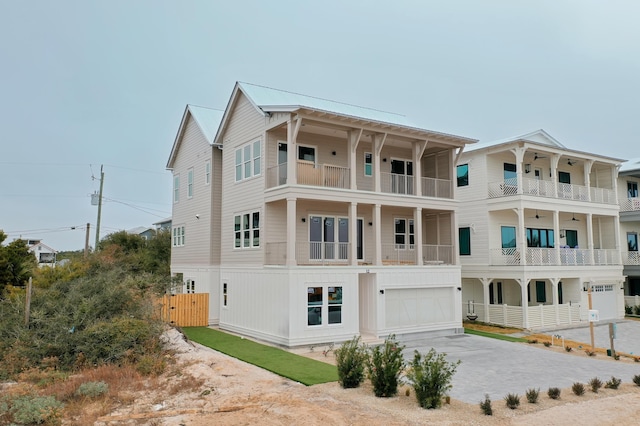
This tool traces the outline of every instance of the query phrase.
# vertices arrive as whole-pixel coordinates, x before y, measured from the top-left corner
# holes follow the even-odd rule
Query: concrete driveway
[[[472,335],[457,335],[410,342],[404,352],[405,360],[411,360],[415,349],[424,354],[432,347],[439,352],[445,352],[449,361],[462,360],[453,381],[452,397],[469,403],[479,403],[488,393],[493,401],[502,400],[507,393],[518,393],[522,398],[528,388],[540,388],[541,394],[545,394],[549,387],[567,388],[576,382],[585,383],[596,376],[604,382],[614,376],[628,383],[634,375],[640,374],[640,363],[626,363],[606,359],[601,355],[591,358],[545,350],[542,346],[508,342]],[[639,322],[637,331],[640,332]]]

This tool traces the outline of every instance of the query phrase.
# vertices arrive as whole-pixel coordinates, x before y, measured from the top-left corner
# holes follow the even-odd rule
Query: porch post
[[[428,141],[421,141],[413,144],[413,152],[414,174],[414,180],[415,196],[423,196],[422,181],[422,170],[421,159],[423,155],[427,145]]]
[[[350,265],[357,265],[358,261],[357,250],[357,202],[351,202],[349,206],[349,216],[348,214],[349,222],[349,253]]]
[[[414,217],[414,231],[415,245],[416,261],[416,265],[420,266],[424,264],[423,261],[423,248],[422,241],[423,243],[422,232],[422,207],[418,207],[414,209],[413,215]]]
[[[528,279],[515,279],[520,284],[521,288],[521,296],[522,318],[522,324],[524,329],[528,329],[528,297],[527,286],[530,280]]]
[[[552,303],[555,308],[555,321],[556,325],[560,325],[559,316],[559,305],[558,286],[559,278],[550,278],[550,280],[552,287]]]
[[[359,129],[357,130],[352,130],[348,132],[348,157],[349,165],[350,189],[354,190],[357,189],[357,172],[356,174],[357,166],[357,148],[361,138],[364,129]]]
[[[374,261],[374,265],[381,265],[382,263],[381,223],[381,204],[375,204],[373,208],[372,218],[373,218],[374,235],[375,257]]]
[[[483,286],[483,295],[484,317],[485,315],[484,322],[491,322],[489,308],[490,295],[489,294],[489,287],[493,279],[491,278],[479,278]]]
[[[584,170],[584,179],[585,185],[587,188],[587,200],[591,202],[591,188],[590,175],[593,163],[592,159],[587,161],[585,161]]]
[[[287,183],[290,185],[297,185],[297,135],[299,131],[302,120],[300,118],[296,119],[291,118],[291,119],[287,121]]]
[[[520,252],[520,265],[527,265],[526,257],[527,259],[526,252],[526,248],[527,248],[525,231],[524,218],[524,210],[522,207],[518,207],[516,211],[518,218],[518,232],[517,238],[518,242],[517,245]]]
[[[458,246],[459,245],[458,236],[458,225],[457,216],[456,212],[450,212],[451,231],[451,246],[452,254],[451,252],[452,260],[454,265],[460,265],[460,258]],[[438,232],[440,228],[440,220],[439,222],[440,214],[437,215],[438,221]],[[437,244],[440,245],[441,243],[440,238],[440,234],[438,234],[438,239]],[[475,232],[473,228],[470,232]]]
[[[612,166],[612,189],[615,197],[615,201],[616,205],[618,203],[617,182],[619,171],[620,166]]]
[[[589,251],[590,260],[589,264],[595,265],[594,249],[593,234],[593,217],[592,213],[586,213],[587,223],[587,247]]]
[[[554,245],[555,265],[561,265],[560,248],[560,243],[559,238],[560,240],[559,217],[559,212],[556,208],[553,211],[553,215],[554,237],[555,235],[554,241]]]
[[[376,134],[372,136],[373,140],[373,151],[374,159],[373,157],[374,177],[374,191],[379,193],[381,190],[381,166],[380,161],[381,152],[385,142],[386,138],[386,133],[384,134]]]
[[[296,213],[297,209],[297,202],[296,198],[287,198],[287,215],[286,238],[286,266],[296,266],[296,243],[295,239],[297,223],[297,217]]]
[[[523,160],[526,149],[522,147],[518,147],[513,150],[516,158],[516,167],[517,189],[517,194],[523,194]]]
[[[614,225],[614,235],[615,247],[617,259],[617,264],[622,264],[621,251],[620,230],[620,226],[619,215],[615,215],[614,217],[613,215]]]
[[[558,198],[558,184],[557,167],[559,162],[560,156],[559,154],[554,154],[550,159],[550,168],[552,177],[553,187],[553,196],[554,198]]]

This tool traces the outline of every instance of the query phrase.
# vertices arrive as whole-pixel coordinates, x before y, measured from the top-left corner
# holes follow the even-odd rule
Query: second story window
[[[628,198],[638,198],[638,183],[636,182],[628,181],[627,184],[627,190]]]
[[[192,198],[193,196],[193,169],[189,169],[188,174],[187,190],[187,194],[188,198]]]
[[[364,175],[367,176],[372,176],[372,153],[366,152],[365,151],[364,158]]]
[[[465,165],[461,165],[457,166],[457,185],[458,187],[467,186],[469,185],[468,164],[463,164]]]
[[[234,248],[256,248],[260,246],[260,216],[259,212],[252,212],[234,216]]]
[[[459,255],[471,255],[470,240],[470,227],[462,227],[458,229],[459,233]]]
[[[175,175],[174,178],[174,182],[173,193],[174,193],[173,197],[174,203],[177,203],[179,200],[179,175]]]
[[[207,160],[205,163],[205,185],[209,185],[210,184],[211,174],[211,164],[210,160]]]
[[[177,226],[173,228],[172,235],[172,245],[173,247],[177,247],[184,246],[185,244],[185,227],[183,226]]]
[[[260,140],[257,140],[235,150],[235,180],[236,182],[256,176],[261,175],[261,145]]]

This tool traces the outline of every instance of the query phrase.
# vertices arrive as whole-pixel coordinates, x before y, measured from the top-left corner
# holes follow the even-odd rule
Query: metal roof
[[[218,130],[218,128],[221,122],[224,112],[204,107],[189,104],[188,108],[192,116],[195,120],[209,143],[212,143]]]
[[[622,164],[619,170],[620,173],[627,172],[640,171],[640,158],[634,158],[636,159],[631,159],[623,163]]]
[[[254,103],[259,108],[266,112],[270,111],[285,110],[293,110],[301,108],[307,108],[329,112],[352,117],[397,125],[411,127],[417,127],[403,115],[354,105],[286,91],[243,82],[238,82],[239,86]]]
[[[542,129],[539,129],[532,132],[507,138],[492,141],[480,142],[470,146],[465,149],[466,152],[474,151],[482,149],[500,145],[518,141],[528,141],[544,145],[548,145],[554,148],[566,149],[566,147]]]

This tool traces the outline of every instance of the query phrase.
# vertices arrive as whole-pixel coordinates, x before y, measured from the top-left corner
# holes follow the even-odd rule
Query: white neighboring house
[[[224,114],[204,108],[187,105],[167,166],[173,173],[172,273],[183,278],[187,291],[210,292],[210,323],[221,328],[289,347],[346,340],[358,335],[377,340],[393,333],[402,338],[429,333],[451,334],[461,331],[461,290],[456,241],[455,156],[473,139],[417,128],[399,115],[244,83],[236,83]]]
[[[127,234],[134,235],[138,235],[142,237],[143,239],[148,240],[154,237],[156,233],[156,229],[155,228],[140,226],[138,227],[129,229],[125,231]]]
[[[35,256],[37,260],[39,267],[55,267],[56,263],[56,259],[57,251],[53,249],[45,244],[40,240],[27,240],[27,244],[29,249]]]
[[[464,207],[459,210],[458,228],[462,277],[463,314],[477,316],[481,321],[531,329],[572,324],[588,320],[588,288],[592,290],[593,309],[599,310],[600,320],[615,319],[624,317],[623,282],[617,180],[617,168],[622,160],[569,149],[541,129],[528,134],[499,141],[474,145],[464,152],[457,163],[457,196]]]
[[[638,248],[638,236],[640,232],[640,199],[638,189],[640,185],[640,157],[623,163],[619,170],[618,185],[618,196],[620,204],[621,239],[623,248],[622,259],[624,266],[623,272],[626,277],[625,288],[625,300],[627,305],[632,306],[640,305],[640,258]]]

